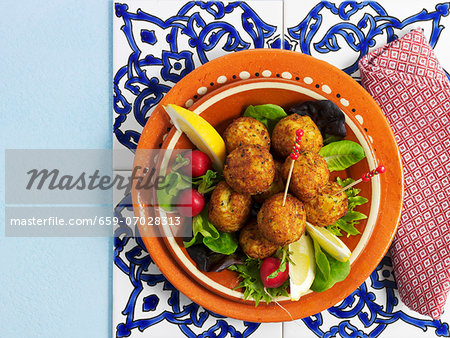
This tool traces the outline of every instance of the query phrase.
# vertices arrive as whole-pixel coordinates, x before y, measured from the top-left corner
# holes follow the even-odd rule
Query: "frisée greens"
[[[367,203],[368,199],[358,195],[361,189],[352,188],[348,188],[345,192],[348,198],[348,209],[346,214],[342,217],[335,223],[326,227],[330,232],[337,236],[343,236],[341,230],[346,232],[348,237],[351,235],[357,235],[361,232],[355,227],[359,222],[359,221],[368,218],[365,214],[354,210],[356,206],[358,206]],[[338,177],[336,182],[343,187],[344,187],[350,184],[355,181],[353,179],[349,178],[343,180]]]

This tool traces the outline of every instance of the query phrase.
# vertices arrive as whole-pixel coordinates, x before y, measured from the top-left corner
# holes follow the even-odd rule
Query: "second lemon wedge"
[[[305,233],[298,241],[290,244],[289,247],[289,251],[291,251],[291,259],[294,264],[290,264],[289,268],[290,284],[290,296],[291,300],[296,301],[310,289],[315,277],[316,268],[313,243],[310,237]]]
[[[191,111],[179,106],[172,104],[168,104],[165,109],[178,130],[185,133],[192,143],[200,150],[208,155],[213,163],[213,167],[218,171],[222,171],[226,155],[226,150],[224,141],[215,128],[200,116]]]
[[[315,239],[323,250],[324,250],[334,258],[342,262],[346,262],[350,258],[351,252],[347,246],[336,236],[329,232],[326,228],[322,227],[315,226],[307,222],[306,223],[306,230],[311,237]]]

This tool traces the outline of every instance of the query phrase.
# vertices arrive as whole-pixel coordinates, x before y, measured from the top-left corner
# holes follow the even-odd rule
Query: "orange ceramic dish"
[[[369,215],[369,219],[358,227],[363,234],[344,239],[353,253],[351,259],[351,271],[346,280],[321,293],[309,293],[296,302],[280,299],[283,305],[295,319],[312,315],[338,303],[356,289],[371,273],[385,254],[393,238],[400,218],[403,198],[403,175],[400,157],[394,137],[385,117],[373,99],[358,83],[335,67],[306,55],[290,51],[261,49],[234,53],[209,62],[186,76],[166,95],[148,120],[140,139],[134,165],[144,168],[150,165],[150,159],[142,149],[168,149],[192,147],[188,139],[173,128],[162,106],[171,103],[186,107],[200,114],[220,132],[249,105],[270,103],[288,107],[294,103],[317,99],[326,99],[334,101],[345,114],[349,139],[359,142],[364,148],[367,158],[340,175],[347,175],[355,178],[382,163],[387,167],[387,173],[377,177],[369,184],[361,185],[361,195],[369,198],[370,203],[357,210]],[[234,318],[256,322],[274,322],[291,320],[290,316],[275,304],[260,303],[257,308],[253,302],[243,300],[240,292],[231,290],[238,284],[237,276],[234,272],[207,273],[199,272],[188,256],[180,239],[153,237],[147,237],[142,232],[144,242],[154,261],[172,284],[195,302],[219,314]],[[152,210],[146,207],[146,196],[133,188],[132,196],[136,216],[145,217],[152,215]]]

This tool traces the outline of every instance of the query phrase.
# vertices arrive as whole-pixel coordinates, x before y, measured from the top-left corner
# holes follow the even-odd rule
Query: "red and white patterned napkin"
[[[393,129],[401,154],[404,167],[405,183],[405,192],[404,205],[400,225],[390,250],[397,284],[401,299],[408,307],[420,313],[436,319],[440,317],[450,288],[450,125],[450,83],[421,29],[417,29],[360,59],[359,65],[363,85],[379,104]]]

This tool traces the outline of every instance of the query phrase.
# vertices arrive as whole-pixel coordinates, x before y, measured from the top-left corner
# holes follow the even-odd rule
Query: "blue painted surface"
[[[85,2],[75,1],[1,1],[0,40],[0,183],[0,305],[0,337],[111,337],[111,321],[112,239],[105,238],[4,238],[4,149],[11,148],[95,148],[110,148],[112,143],[111,132],[111,101],[110,97],[111,61],[111,23],[112,3],[106,0]]]

